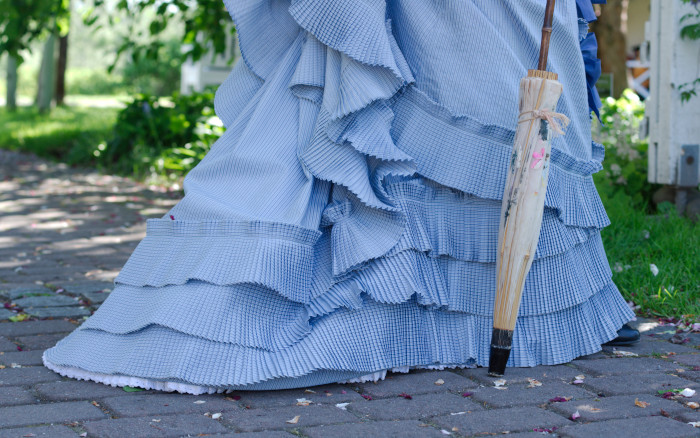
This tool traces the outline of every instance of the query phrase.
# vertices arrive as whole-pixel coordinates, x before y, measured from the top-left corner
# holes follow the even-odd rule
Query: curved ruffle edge
[[[44,364],[60,373],[74,373],[78,357],[82,377],[107,383],[127,382],[134,385],[152,382],[151,387],[176,389],[172,384],[202,386],[204,392],[231,389],[262,390],[309,386],[347,380],[394,368],[419,365],[454,366],[487,365],[490,340],[478,334],[491,332],[493,318],[427,308],[414,301],[396,305],[381,304],[366,297],[362,309],[351,311],[342,309],[317,320],[313,331],[300,342],[282,351],[274,352],[208,340],[153,325],[128,335],[120,335],[92,329],[79,329],[44,354]],[[588,301],[560,312],[519,318],[514,334],[512,354],[507,365],[517,367],[560,364],[599,351],[602,344],[614,338],[619,327],[634,316],[613,284],[608,284]]]
[[[396,243],[383,232],[394,223],[391,211],[378,215],[353,197],[329,205],[323,215],[324,240],[319,231],[289,225],[258,222],[216,221],[204,222],[152,219],[147,222],[147,235],[137,247],[116,279],[116,283],[136,287],[161,287],[199,281],[218,286],[249,284],[263,286],[296,303],[305,304],[327,301],[345,287],[338,284],[362,278],[364,283],[373,284],[366,277],[370,271],[378,278],[391,280],[381,294],[386,302],[401,302],[414,292],[421,292],[423,304],[448,305],[451,310],[485,314],[492,311],[492,301],[459,292],[469,290],[494,290],[496,249],[501,202],[470,196],[419,178],[389,184],[386,189],[405,218]],[[553,311],[582,302],[610,278],[611,274],[597,229],[564,226],[552,210],[546,209],[533,265],[521,307],[521,315],[529,314],[537,309],[541,312]],[[376,255],[376,243],[391,248]],[[463,294],[464,303],[456,304],[455,297]],[[561,272],[564,266],[572,266],[565,275]],[[344,302],[336,296],[331,302]],[[582,283],[591,287],[576,287]]]
[[[292,301],[273,290],[262,286],[230,280],[223,286],[199,281],[189,281],[184,284],[155,287],[142,284],[137,286],[118,284],[108,300],[81,328],[99,330],[122,335],[136,333],[153,325],[215,342],[226,343],[269,351],[281,351],[299,342],[311,333],[316,321],[343,309],[353,311],[362,309],[367,297],[377,303],[396,305],[414,302],[423,307],[484,317],[493,315],[496,264],[462,261],[443,256],[431,257],[426,253],[411,249],[374,260],[347,278],[330,286],[321,294],[303,304]],[[535,260],[525,283],[519,318],[559,312],[584,303],[610,282],[611,272],[605,260],[599,235],[561,255]],[[298,272],[302,277],[308,273]]]
[[[289,6],[259,0],[227,1],[227,7],[236,24],[245,67],[263,80],[274,71],[275,65],[294,43],[300,32],[305,33],[301,52],[294,75],[288,86],[301,99],[307,99],[319,105],[319,112],[312,137],[299,153],[299,161],[314,177],[342,186],[370,208],[395,212],[391,220],[401,224],[401,214],[385,187],[387,179],[418,174],[446,186],[478,197],[495,200],[502,199],[515,129],[490,125],[467,116],[456,115],[417,89],[410,69],[393,35],[383,6],[374,7],[362,2],[330,3],[317,0],[293,0]],[[590,175],[602,169],[594,143],[592,160],[579,160],[553,147],[550,176],[545,205],[557,211],[560,220],[567,226],[602,228],[610,224]],[[375,246],[375,257],[390,249],[390,243]],[[387,241],[399,239],[396,225]],[[425,144],[441,144],[440,149],[426,148]],[[241,81],[256,86],[250,77]],[[237,70],[236,76],[246,76]]]
[[[212,388],[277,389],[352,379],[397,367],[487,364],[489,347],[485,336],[492,328],[491,312],[452,302],[446,287],[485,293],[494,275],[489,266],[496,254],[481,246],[486,239],[468,235],[476,229],[492,234],[498,220],[481,227],[450,228],[461,214],[478,214],[477,222],[499,210],[514,131],[455,115],[411,86],[413,79],[383,13],[359,4],[357,15],[345,16],[354,9],[312,0],[293,1],[289,11],[275,9],[272,2],[257,0],[226,1],[237,26],[245,65],[237,72],[256,90],[304,31],[299,61],[289,87],[296,96],[320,106],[312,139],[299,152],[300,163],[316,178],[335,183],[333,201],[323,214],[323,227],[329,227],[332,256],[320,261],[313,245],[326,243],[320,232],[290,225],[263,223],[203,223],[160,220],[149,221],[149,233],[117,278],[118,287],[172,289],[181,284],[191,291],[201,282],[221,293],[248,290],[247,296],[263,295],[276,306],[268,316],[283,315],[290,335],[262,331],[258,334],[216,331],[211,322],[196,320],[176,327],[178,318],[143,320],[112,334],[107,312],[73,334],[45,353],[47,367],[72,373],[77,361],[84,372],[106,382],[154,382],[162,388],[185,389],[192,385]],[[582,161],[554,149],[541,242],[531,275],[533,284],[574,288],[578,292],[546,295],[545,301],[530,305],[524,295],[509,367],[561,363],[599,350],[633,314],[609,280],[609,270],[597,231],[609,223],[590,175],[601,168],[602,150],[594,144],[592,161]],[[443,187],[414,189],[420,201],[410,199],[414,182],[415,172]],[[449,208],[426,208],[432,198],[445,198]],[[117,288],[104,305],[122,306]],[[253,326],[267,320],[235,314]],[[436,151],[423,147],[428,143],[453,146]],[[568,278],[564,267],[580,265],[580,270]],[[457,272],[473,272],[473,278],[459,282]],[[577,249],[584,252],[564,263],[556,257],[571,257]],[[492,207],[478,213],[479,203],[492,203]],[[461,294],[480,305],[488,301]],[[249,303],[249,309],[264,309],[259,303]],[[537,266],[553,266],[537,275]],[[219,333],[218,340],[205,339],[212,333]],[[574,277],[580,285],[560,280]],[[410,286],[408,295],[396,285]],[[529,308],[548,313],[527,314]],[[584,268],[581,259],[597,266]],[[221,93],[237,92],[233,85]],[[425,284],[443,282],[431,289]],[[449,150],[465,150],[456,155]]]

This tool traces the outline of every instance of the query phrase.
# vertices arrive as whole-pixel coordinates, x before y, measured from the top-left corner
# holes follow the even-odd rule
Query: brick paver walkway
[[[643,343],[617,352],[612,349],[563,365],[507,370],[505,386],[497,388],[484,369],[415,372],[391,375],[379,383],[326,386],[294,390],[195,396],[148,391],[130,392],[90,382],[65,379],[41,366],[41,352],[69,333],[107,297],[115,276],[145,232],[144,218],[162,216],[182,195],[150,189],[126,179],[79,170],[0,150],[0,302],[6,303],[0,313],[0,437],[70,437],[191,436],[328,437],[383,436],[412,437],[469,436],[510,432],[511,437],[539,436],[543,433],[568,437],[700,437],[700,430],[687,423],[700,421],[700,411],[691,407],[700,397],[661,396],[660,391],[700,387],[700,336],[691,334],[684,344],[669,343],[672,332],[651,322],[644,323]],[[18,308],[36,317],[29,321],[8,322]],[[307,406],[296,405],[301,397],[313,402]]]

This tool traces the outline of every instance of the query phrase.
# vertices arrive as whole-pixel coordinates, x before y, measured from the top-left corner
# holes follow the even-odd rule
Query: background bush
[[[601,197],[605,201],[621,194],[629,198],[629,203],[632,208],[647,212],[653,211],[652,194],[662,186],[649,183],[647,179],[648,169],[648,140],[639,138],[640,124],[644,116],[644,104],[632,90],[626,89],[621,98],[616,100],[610,97],[604,100],[601,112],[602,125],[594,121],[593,132],[594,140],[604,145],[606,153],[603,163],[603,171],[596,173],[593,177]]]
[[[213,93],[195,93],[191,95],[182,95],[174,93],[170,102],[165,102],[152,95],[139,95],[119,113],[112,139],[99,145],[93,153],[102,167],[118,173],[129,174],[137,178],[162,178],[173,180],[181,178],[204,157],[214,142],[223,134],[224,129],[213,110]]]

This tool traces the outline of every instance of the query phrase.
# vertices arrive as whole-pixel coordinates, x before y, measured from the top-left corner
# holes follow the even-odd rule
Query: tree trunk
[[[16,98],[18,78],[18,65],[17,58],[16,58],[8,54],[7,67],[7,73],[6,77],[7,81],[6,98],[6,108],[11,111],[16,110],[17,106]]]
[[[67,66],[68,36],[68,35],[59,37],[59,48],[57,64],[55,94],[56,105],[63,105],[65,94],[65,74]]]
[[[613,97],[619,98],[626,87],[628,87],[627,80],[626,53],[626,36],[622,30],[622,14],[626,12],[627,0],[608,0],[606,5],[601,6],[601,14],[596,21],[592,23],[592,29],[596,35],[598,43],[598,56],[601,60],[602,73],[612,73],[613,77]]]
[[[56,65],[54,56],[56,41],[56,34],[51,34],[45,42],[40,69],[38,81],[38,89],[36,101],[39,111],[43,113],[48,112],[51,108],[54,93],[55,77],[55,69]]]

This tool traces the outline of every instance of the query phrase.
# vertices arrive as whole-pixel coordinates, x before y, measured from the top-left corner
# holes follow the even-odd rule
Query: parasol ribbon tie
[[[518,123],[521,123],[533,120],[540,119],[546,120],[554,133],[558,135],[564,135],[564,130],[570,121],[566,115],[554,112],[545,108],[545,109],[526,111],[520,114]],[[532,117],[525,119],[521,118],[530,113]]]

